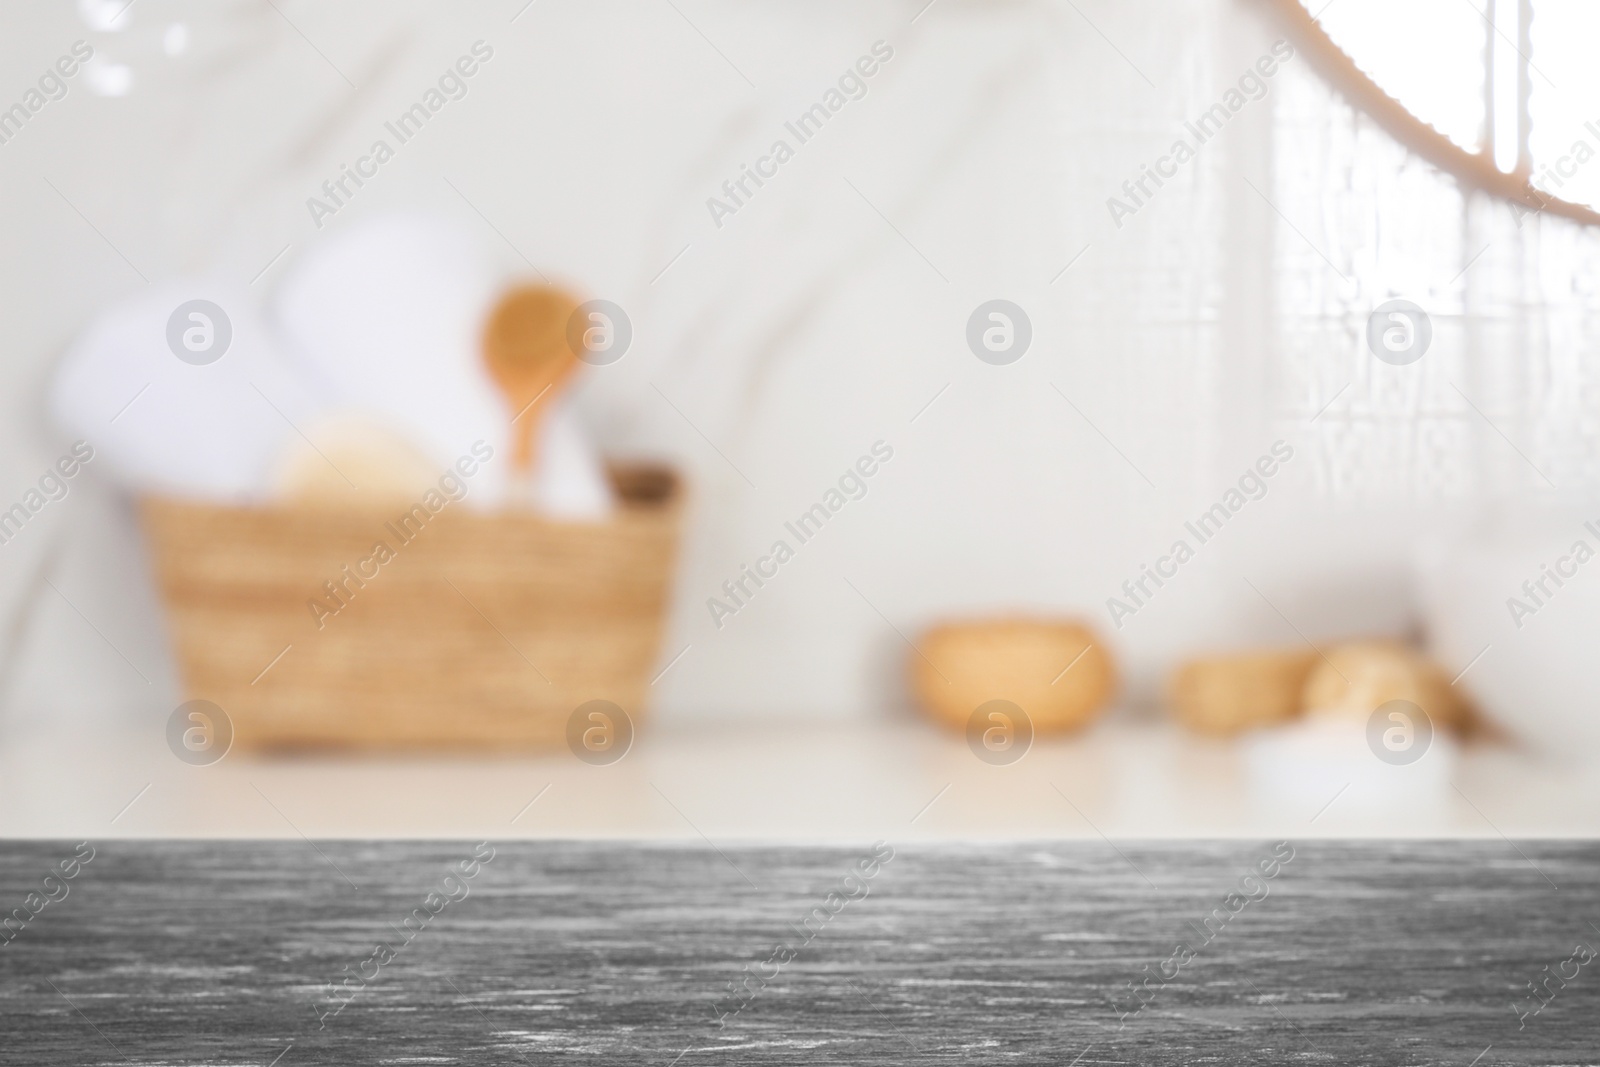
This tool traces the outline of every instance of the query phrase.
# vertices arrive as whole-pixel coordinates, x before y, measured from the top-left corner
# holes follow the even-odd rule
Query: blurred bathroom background
[[[1600,753],[1600,726],[1567,711],[1589,695],[1600,569],[1518,629],[1505,601],[1600,515],[1600,276],[1595,227],[1474,191],[1400,144],[1295,50],[1189,159],[1134,200],[1126,190],[1287,35],[1279,4],[1250,0],[898,0],[806,3],[653,0],[312,3],[308,0],[80,0],[8,10],[0,40],[0,101],[11,102],[78,39],[94,48],[81,76],[0,147],[0,318],[6,325],[0,388],[0,494],[9,505],[70,445],[43,404],[59,357],[105,307],[174,276],[228,275],[264,303],[296,261],[341,229],[402,211],[449,220],[478,240],[509,277],[546,277],[624,308],[634,331],[625,359],[580,370],[574,404],[600,452],[672,463],[684,475],[689,504],[651,702],[650,730],[740,729],[753,724],[882,724],[915,719],[905,675],[918,635],[945,618],[1034,615],[1082,619],[1105,640],[1122,680],[1107,722],[1162,722],[1165,678],[1181,659],[1210,652],[1385,636],[1420,644],[1499,709],[1525,690],[1533,748]],[[0,738],[161,725],[184,697],[134,502],[92,468],[0,551]],[[1394,4],[1336,0],[1323,21],[1383,86],[1459,145],[1492,149],[1497,101],[1492,57],[1511,0]],[[1587,137],[1600,73],[1575,52],[1594,18],[1581,4],[1534,3],[1526,106],[1536,160]],[[1295,458],[1137,614],[1114,621],[1112,599],[1280,440]],[[880,440],[894,459],[733,617],[718,619],[708,602]],[[494,56],[334,214],[318,217],[309,202],[477,41]],[[725,190],[880,41],[892,52],[823,128],[735,202]],[[1375,307],[1398,298],[1422,307],[1433,331],[1426,358],[1403,368],[1373,358],[1366,332]],[[1032,345],[1009,366],[976,359],[965,338],[972,309],[999,298],[1026,310]],[[1600,204],[1600,161],[1570,177],[1563,199]]]

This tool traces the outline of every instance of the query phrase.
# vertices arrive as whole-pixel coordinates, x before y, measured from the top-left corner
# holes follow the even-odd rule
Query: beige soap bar
[[[1112,658],[1096,634],[1086,626],[1070,621],[1019,618],[946,623],[928,630],[917,643],[922,654],[913,653],[910,662],[912,688],[931,718],[963,730],[977,707],[995,698],[1011,701],[1023,709],[1038,734],[1078,729],[1093,720],[1106,704],[1116,684]]]
[[[1251,728],[1270,726],[1295,718],[1301,710],[1302,693],[1319,657],[1313,649],[1250,652],[1193,659],[1181,665],[1169,678],[1168,695],[1177,720],[1192,729],[1203,733],[1225,735]]]

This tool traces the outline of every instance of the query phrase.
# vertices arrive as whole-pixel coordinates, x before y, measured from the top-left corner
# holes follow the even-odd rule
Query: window
[[[1600,67],[1588,53],[1600,36],[1600,5],[1588,0],[1285,0],[1273,0],[1289,20],[1297,42],[1322,74],[1412,151],[1469,184],[1542,210],[1594,225],[1600,221]]]

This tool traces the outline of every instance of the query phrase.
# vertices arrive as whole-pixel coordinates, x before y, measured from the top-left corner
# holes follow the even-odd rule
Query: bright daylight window
[[[1540,195],[1597,210],[1600,206],[1600,70],[1589,53],[1600,36],[1600,6],[1588,0],[1406,0],[1302,0],[1303,5],[1335,45],[1381,90],[1461,150],[1464,162],[1481,161],[1532,186]]]

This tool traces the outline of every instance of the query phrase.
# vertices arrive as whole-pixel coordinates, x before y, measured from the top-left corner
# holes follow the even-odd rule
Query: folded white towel
[[[503,282],[478,240],[449,222],[418,216],[382,216],[355,222],[321,239],[287,267],[269,310],[289,349],[317,378],[327,382],[340,406],[382,414],[407,434],[443,471],[483,441],[494,447],[494,457],[477,476],[469,506],[484,509],[505,506],[509,476],[509,409],[483,367],[482,326]]]
[[[288,265],[269,305],[269,314],[289,350],[317,380],[326,382],[335,401],[342,407],[383,412],[444,470],[480,439],[498,447],[508,417],[480,363],[477,335],[497,287],[491,263],[474,240],[450,225],[425,218],[402,216],[362,219],[320,238]],[[484,471],[480,503],[503,500],[504,466],[494,463]]]
[[[238,503],[260,501],[269,495],[271,470],[296,430],[324,406],[315,388],[293,364],[283,358],[266,331],[245,288],[210,278],[160,283],[105,310],[67,350],[50,385],[50,408],[55,421],[69,435],[85,439],[96,448],[97,463],[135,492],[162,492]]]
[[[292,352],[317,379],[326,381],[339,406],[378,412],[404,430],[444,470],[481,440],[495,448],[495,458],[478,475],[467,506],[483,509],[505,506],[510,475],[510,410],[483,366],[481,340],[487,313],[505,283],[477,239],[449,222],[418,216],[383,216],[355,222],[321,239],[288,267],[271,303],[271,317]],[[603,517],[610,509],[610,488],[597,455],[557,399],[547,411],[533,496],[535,505],[552,516],[578,519]]]

